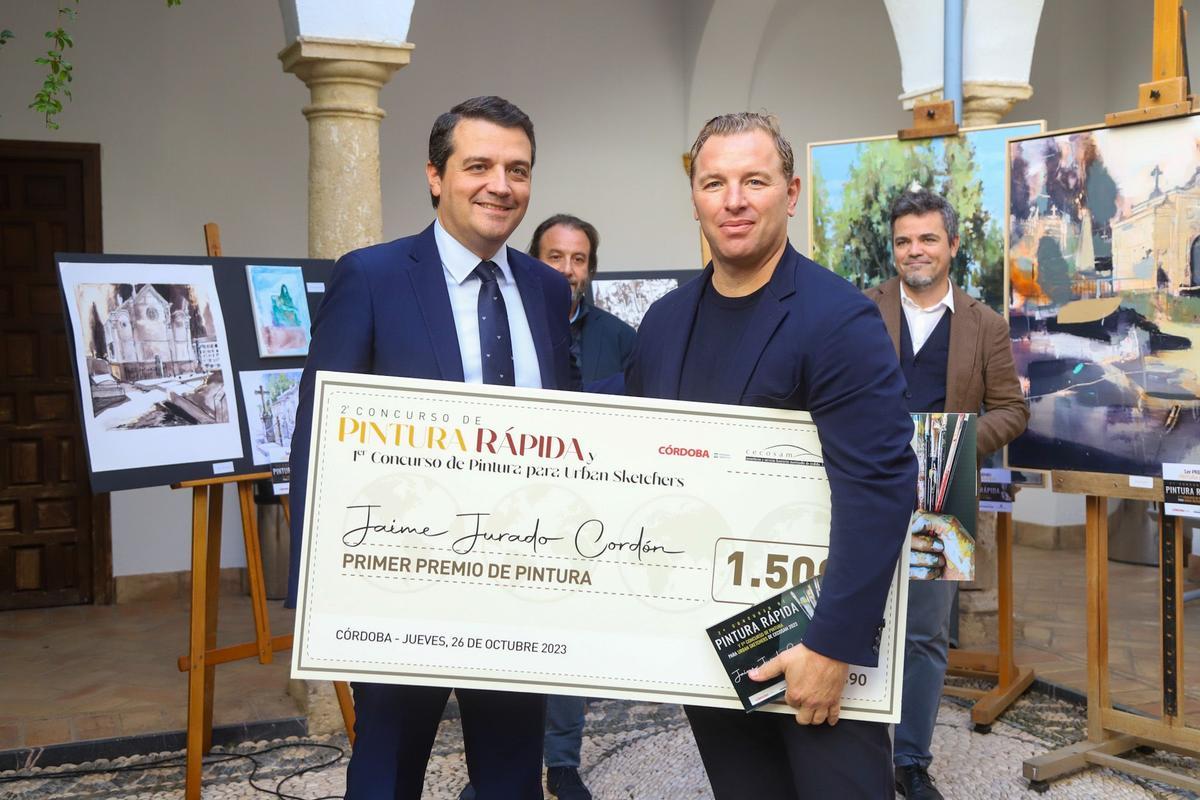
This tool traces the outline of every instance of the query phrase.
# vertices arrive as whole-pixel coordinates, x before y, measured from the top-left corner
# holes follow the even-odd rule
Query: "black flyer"
[[[754,681],[746,674],[752,669],[765,663],[779,653],[801,642],[814,613],[820,590],[821,577],[817,576],[739,613],[707,629],[709,637],[746,711],[779,699],[787,687],[782,676],[767,682]]]

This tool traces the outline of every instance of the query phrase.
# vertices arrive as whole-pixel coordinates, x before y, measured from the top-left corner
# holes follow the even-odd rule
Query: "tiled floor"
[[[1032,665],[1040,679],[1082,692],[1087,690],[1085,565],[1083,551],[1049,551],[1025,547],[1015,548],[1014,585],[1016,612],[1017,662]],[[1109,561],[1109,633],[1110,689],[1113,702],[1158,717],[1162,683],[1161,638],[1159,618],[1159,569]],[[1200,727],[1200,601],[1185,604],[1184,679],[1189,725]],[[1185,589],[1197,588],[1192,584],[1185,584]]]
[[[184,729],[186,723],[187,675],[177,670],[176,659],[187,652],[188,604],[181,600],[109,606],[86,606],[0,612],[0,751],[20,748]],[[269,666],[250,659],[217,667],[214,709],[214,725],[297,717],[297,705],[287,693],[288,653],[280,653]],[[219,638],[220,645],[252,640],[254,631],[249,600],[244,596],[226,595],[221,598]],[[293,613],[269,602],[273,630],[276,634],[291,631]]]
[[[0,613],[0,750],[184,729],[186,716],[186,679],[176,668],[176,658],[185,652],[188,625],[186,600],[99,607],[87,606]],[[1015,558],[1017,661],[1033,665],[1041,679],[1085,693],[1086,687],[1085,577],[1083,551],[1049,551],[1018,546]],[[1160,678],[1157,569],[1110,563],[1110,648],[1113,700],[1157,715]],[[250,660],[218,666],[213,720],[218,724],[283,719],[300,713],[287,691],[288,654],[282,653],[267,667]],[[1184,614],[1187,627],[1185,678],[1190,722],[1200,727],[1200,602]],[[220,644],[251,640],[253,629],[248,598],[224,595],[221,604]],[[273,601],[270,606],[274,634],[288,632],[292,625],[292,614]]]

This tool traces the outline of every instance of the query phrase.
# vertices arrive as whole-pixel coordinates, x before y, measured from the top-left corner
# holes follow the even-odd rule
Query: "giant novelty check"
[[[822,571],[828,550],[829,490],[815,426],[807,413],[322,372],[317,374],[292,672],[294,677],[513,690],[742,708],[705,628]],[[851,667],[842,706],[842,717],[895,722],[899,716],[906,589],[899,567],[887,601],[878,668]]]

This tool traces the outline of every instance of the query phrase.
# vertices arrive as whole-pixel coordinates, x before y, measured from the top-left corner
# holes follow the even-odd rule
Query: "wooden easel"
[[[274,653],[292,649],[293,634],[271,636],[258,527],[253,494],[254,481],[272,478],[270,472],[218,477],[175,483],[172,489],[192,489],[192,552],[189,654],[178,658],[178,670],[188,673],[188,701],[185,799],[200,800],[202,758],[211,750],[215,665],[257,656],[260,664],[272,663]],[[224,485],[235,482],[238,491],[255,633],[255,641],[217,648],[221,535]],[[348,685],[338,682],[335,688],[351,744],[354,740],[354,713]],[[207,256],[221,257],[219,226],[208,222],[204,227]],[[290,521],[288,497],[280,497],[284,515]]]
[[[970,715],[976,733],[989,733],[993,722],[1031,685],[1035,677],[1034,670],[1028,666],[1017,666],[1014,658],[1012,513],[1008,512],[997,512],[996,533],[998,611],[998,652],[992,653],[964,650],[950,650],[948,674],[960,677],[967,677],[995,681],[996,687],[986,690],[946,685],[944,694],[974,700]]]
[[[1152,488],[1134,488],[1127,477],[1093,473],[1053,472],[1052,477],[1054,491],[1086,495],[1086,577],[1088,636],[1088,740],[1024,761],[1023,774],[1035,791],[1045,792],[1049,781],[1093,763],[1195,792],[1200,790],[1200,780],[1122,757],[1136,748],[1160,749],[1200,759],[1200,730],[1187,727],[1179,696],[1183,682],[1183,540],[1178,519],[1164,523],[1163,514],[1159,516],[1162,679],[1161,717],[1152,718],[1117,710],[1112,704],[1109,683],[1108,631],[1107,499],[1112,498],[1163,501],[1162,480],[1154,479]],[[1188,114],[1197,108],[1196,97],[1189,92],[1184,35],[1187,17],[1179,0],[1155,0],[1153,80],[1140,85],[1138,109],[1105,116],[1109,127]]]
[[[1087,740],[1025,761],[1022,773],[1035,791],[1045,792],[1051,780],[1094,763],[1191,791],[1200,791],[1200,780],[1121,757],[1136,748],[1161,749],[1200,759],[1200,730],[1187,727],[1179,700],[1183,679],[1183,538],[1178,519],[1164,523],[1163,516],[1159,517],[1162,645],[1162,717],[1151,718],[1119,710],[1112,706],[1109,682],[1108,625],[1108,556],[1107,501],[1110,497],[1141,500],[1163,501],[1162,481],[1155,478],[1153,488],[1131,488],[1126,477],[1108,474],[1053,472],[1052,477],[1054,491],[1086,495],[1086,579],[1088,638]]]

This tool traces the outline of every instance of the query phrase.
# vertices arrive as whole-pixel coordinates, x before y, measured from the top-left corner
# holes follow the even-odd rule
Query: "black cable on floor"
[[[253,767],[247,780],[253,789],[283,800],[341,800],[341,795],[316,798],[305,798],[282,791],[284,784],[305,774],[321,770],[339,763],[345,756],[345,752],[338,746],[318,743],[295,742],[276,745],[248,753],[221,753],[205,757],[202,763],[207,766],[242,759],[250,761]],[[332,759],[303,767],[284,776],[271,788],[258,785],[255,781],[259,771],[264,765],[254,757],[285,749],[301,747],[331,751],[337,754]],[[103,774],[116,774],[182,767],[186,764],[186,755],[176,755],[150,762],[123,766],[59,772],[48,772],[44,774],[0,777],[0,784],[29,781],[51,780]]]

